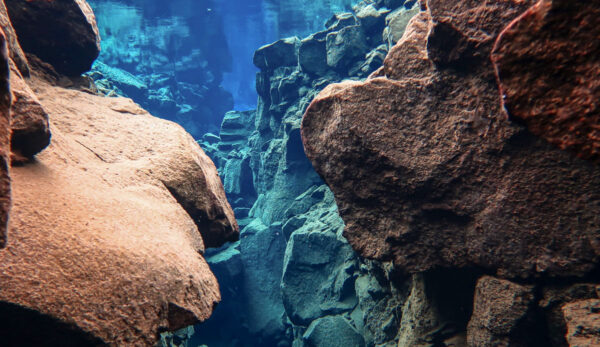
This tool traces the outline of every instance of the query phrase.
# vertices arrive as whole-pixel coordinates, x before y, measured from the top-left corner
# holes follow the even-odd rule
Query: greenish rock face
[[[354,285],[358,263],[355,253],[341,235],[343,228],[343,223],[339,217],[331,193],[324,185],[318,189],[326,192],[328,198],[311,207],[305,214],[305,223],[292,233],[287,245],[284,262],[284,269],[281,285],[284,306],[291,322],[297,325],[306,326],[319,317],[351,311],[357,304],[357,300]]]
[[[309,327],[303,337],[306,347],[319,347],[323,346],[340,347],[354,346],[359,347],[364,347],[365,343],[363,338],[352,326],[348,320],[341,316],[328,316],[314,321]]]
[[[356,59],[363,56],[368,50],[367,39],[361,27],[357,25],[354,25],[343,28],[336,32],[332,32],[327,35],[326,43],[327,57],[327,64],[334,69],[343,71],[343,70],[348,68]]]
[[[341,343],[347,346],[392,346],[397,336],[401,307],[407,294],[405,288],[396,288],[392,283],[392,267],[358,258],[342,235],[344,227],[331,192],[323,183],[306,158],[300,135],[300,123],[304,112],[314,97],[328,84],[346,79],[363,79],[380,67],[389,47],[381,41],[387,8],[365,5],[356,11],[364,10],[362,20],[358,18],[357,12],[346,12],[331,17],[323,30],[301,39],[294,37],[280,40],[260,48],[254,55],[254,64],[261,69],[257,74],[256,87],[259,98],[256,110],[248,112],[230,112],[225,115],[218,135],[204,135],[201,145],[217,165],[228,195],[242,229],[240,243],[219,251],[210,251],[209,263],[215,262],[215,275],[224,278],[221,290],[232,294],[234,305],[223,305],[223,311],[216,310],[215,321],[198,326],[194,342],[210,345],[235,345],[236,341],[247,341],[256,346],[336,346]],[[240,317],[241,327],[227,320],[226,316]],[[238,275],[231,275],[234,266],[242,267]],[[228,255],[219,257],[220,251]]]

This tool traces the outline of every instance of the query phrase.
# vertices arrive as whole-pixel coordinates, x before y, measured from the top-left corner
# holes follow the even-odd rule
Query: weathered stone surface
[[[94,14],[85,0],[58,0],[54,1],[36,0],[29,1],[15,0],[5,0],[9,15],[22,47],[25,52],[34,54],[44,61],[51,64],[59,73],[69,76],[77,76],[84,72],[89,71],[92,64],[100,52],[100,39]]]
[[[10,242],[0,254],[0,301],[21,306],[21,311],[30,309],[57,322],[65,323],[110,345],[155,346],[160,331],[178,329],[208,317],[220,298],[218,285],[201,254],[205,244],[220,244],[238,232],[215,168],[189,134],[173,123],[152,117],[128,99],[104,98],[81,92],[52,87],[36,79],[33,87],[52,123],[54,136],[53,145],[37,156],[37,161],[12,169],[13,207],[10,219]]]
[[[345,12],[343,13],[336,13],[325,23],[325,27],[330,31],[337,31],[345,27],[349,26],[353,26],[358,24],[357,20],[354,14],[349,12]]]
[[[23,76],[28,77],[30,72],[28,62],[24,52],[21,47],[14,29],[8,14],[4,1],[0,1],[0,26],[5,33],[7,37],[9,44],[9,49],[10,57],[16,64],[19,70]]]
[[[420,11],[420,7],[418,3],[419,2],[415,2],[411,9],[407,9],[404,7],[399,8],[388,14],[385,19],[386,27],[383,32],[383,41],[388,44],[388,47],[392,47],[401,39],[410,20],[413,17]]]
[[[383,30],[385,26],[386,22],[386,16],[389,11],[388,9],[377,9],[373,4],[369,4],[371,5],[366,6],[356,13],[356,17],[365,31],[368,35],[373,34],[380,34]]]
[[[286,249],[281,287],[284,307],[289,318],[296,325],[308,326],[315,319],[328,315],[339,314],[353,309],[357,303],[354,287],[356,264],[355,255],[349,244],[327,228],[321,227],[314,220],[312,225],[306,224],[292,233]],[[341,227],[342,223],[335,221],[326,223],[332,227]],[[334,212],[334,218],[339,218]]]
[[[263,224],[259,219],[255,219],[242,230],[240,244],[241,257],[244,269],[243,282],[245,289],[245,301],[248,329],[255,334],[260,334],[268,341],[276,341],[284,332],[284,308],[281,297],[280,284],[283,268],[283,255],[286,245],[286,240],[276,226],[272,228]]]
[[[254,65],[261,69],[268,70],[273,70],[279,67],[288,66],[294,66],[298,63],[297,52],[300,41],[298,37],[292,37],[290,38],[285,38],[268,45],[263,46],[255,52],[253,59]]]
[[[318,347],[322,346],[341,347],[353,346],[360,347],[365,347],[365,342],[361,335],[357,332],[355,328],[350,325],[349,321],[340,316],[326,316],[315,321],[309,326],[303,337],[303,341],[307,347]]]
[[[600,107],[597,102],[600,97],[600,44],[600,7],[596,1],[543,0],[539,2],[504,30],[498,39],[492,57],[496,67],[504,104],[511,116],[523,120],[531,132],[562,148],[575,152],[580,157],[600,163]]]
[[[475,291],[473,313],[468,328],[467,339],[469,346],[520,346],[525,347],[530,346],[529,342],[536,337],[527,328],[527,316],[534,303],[534,286],[521,285],[493,277],[485,276],[478,281]]]
[[[311,104],[303,118],[302,135],[306,153],[334,193],[346,226],[345,235],[356,250],[364,256],[380,259],[393,259],[398,266],[409,272],[418,272],[442,266],[461,267],[474,265],[494,270],[504,276],[534,276],[539,273],[553,275],[582,275],[596,268],[600,257],[600,173],[596,166],[562,151],[531,135],[519,124],[508,120],[500,102],[492,64],[488,59],[494,39],[501,29],[526,9],[528,1],[488,1],[482,2],[428,1],[429,12],[422,12],[412,20],[403,38],[387,56],[383,70],[384,76],[365,81],[329,85]]]
[[[0,29],[0,248],[4,247],[6,243],[7,226],[11,204],[11,187],[9,171],[10,167],[10,139],[11,135],[10,128],[10,111],[11,99],[9,75],[10,75],[8,51],[7,50],[7,39],[2,29]]]
[[[29,158],[38,153],[48,146],[50,142],[50,132],[48,120],[48,115],[31,89],[27,84],[14,63],[11,63],[11,72],[10,76],[11,90],[13,97],[11,109],[11,128],[12,132],[11,141],[11,148],[15,156]]]
[[[568,329],[566,337],[570,347],[587,346],[600,346],[600,299],[589,299],[566,304],[562,307]]]
[[[542,289],[542,296],[538,304],[544,311],[548,334],[548,338],[552,346],[560,347],[569,346],[566,339],[568,328],[563,309],[564,305],[583,300],[594,299],[599,299],[597,291],[600,285],[589,283],[578,283],[570,285],[558,285],[546,287]]]
[[[326,32],[322,32],[320,33],[314,34],[302,40],[299,47],[299,64],[302,70],[306,72],[318,75],[324,74],[328,69],[327,61],[326,38]]]
[[[326,40],[327,60],[327,64],[334,69],[343,70],[347,68],[361,58],[368,52],[368,45],[362,28],[358,25],[351,26],[345,27],[338,31],[332,32],[328,34]]]

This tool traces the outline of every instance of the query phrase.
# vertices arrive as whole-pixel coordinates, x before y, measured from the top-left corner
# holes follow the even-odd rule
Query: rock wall
[[[446,274],[465,271],[472,276],[453,278],[472,305],[464,316],[449,320],[443,312],[450,300],[440,300],[440,294],[434,291],[411,304],[411,297],[404,305],[399,346],[445,342],[443,331],[449,322],[463,335],[462,346],[568,346],[597,344],[598,325],[593,311],[582,312],[598,303],[599,225],[600,178],[595,155],[598,112],[591,101],[600,96],[596,84],[598,47],[587,36],[596,35],[598,2],[578,3],[557,0],[527,1],[421,1],[421,12],[411,20],[402,38],[388,53],[383,67],[363,82],[345,82],[328,86],[312,101],[302,120],[302,137],[307,156],[334,193],[345,226],[344,237],[364,257],[393,262],[398,270],[416,279],[436,273],[431,283],[423,282],[426,293]],[[421,330],[438,331],[437,337],[425,342]],[[416,313],[415,325],[404,317]]]
[[[389,47],[405,28],[401,25],[420,10],[411,2],[404,6],[402,2],[390,9],[380,4],[362,2],[351,12],[337,14],[326,21],[325,30],[304,38],[294,37],[286,38],[260,48],[254,54],[254,63],[259,69],[256,86],[260,103],[255,111],[227,113],[222,124],[219,135],[206,134],[201,143],[218,167],[242,230],[240,241],[217,252],[209,252],[208,260],[217,275],[224,293],[224,305],[217,308],[213,319],[197,327],[191,342],[213,346],[331,346],[354,345],[359,346],[396,345],[402,298],[408,295],[408,285],[391,283],[395,273],[390,265],[363,260],[356,255],[342,235],[343,226],[332,194],[315,172],[304,154],[300,136],[300,118],[310,102],[327,84],[347,78],[358,80],[366,77],[381,65]]]
[[[74,47],[94,47],[97,54],[98,32],[89,7],[83,0],[53,1],[1,2],[0,21],[2,27],[0,65],[0,191],[0,341],[5,346],[155,346],[165,331],[174,331],[209,317],[220,298],[219,287],[203,256],[205,247],[216,247],[238,238],[238,227],[214,165],[189,134],[176,124],[153,117],[129,99],[104,97],[93,93],[88,81],[70,75],[82,72],[94,59],[85,50],[79,51]],[[17,23],[25,18],[44,18],[28,22],[26,27],[11,28],[11,22]],[[48,21],[57,24],[48,32]],[[71,47],[65,59],[65,47]],[[23,43],[23,50],[13,45]]]
[[[5,247],[7,238],[8,220],[10,212],[11,201],[10,166],[10,118],[10,109],[11,99],[9,79],[10,74],[7,37],[2,29],[0,32],[0,248]]]

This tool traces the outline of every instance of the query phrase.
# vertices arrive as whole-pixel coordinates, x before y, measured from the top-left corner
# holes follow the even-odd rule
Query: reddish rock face
[[[524,121],[530,131],[562,149],[566,149],[572,151],[582,158],[600,162],[600,73],[600,8],[598,1],[543,0],[526,12],[504,30],[497,41],[492,57],[495,64],[505,107],[514,119]]]
[[[569,346],[600,346],[600,299],[590,299],[569,303],[563,306],[563,310],[568,331],[566,336]]]
[[[426,2],[426,10],[412,19],[404,36],[387,56],[383,70],[385,77],[375,77],[363,83],[347,82],[329,86],[312,102],[303,119],[302,135],[306,153],[319,173],[333,190],[346,226],[345,236],[363,256],[392,261],[407,272],[419,272],[439,267],[482,267],[509,277],[533,277],[543,274],[553,276],[582,275],[596,268],[600,257],[600,174],[597,166],[558,149],[530,133],[520,124],[509,120],[502,107],[494,69],[489,57],[494,41],[501,30],[530,6],[532,1],[431,1]]]
[[[9,81],[9,67],[7,47],[7,39],[2,29],[0,29],[0,248],[4,247],[6,243],[7,226],[11,202],[10,178],[9,174],[10,160],[9,162],[10,150],[10,109],[11,99]]]
[[[51,136],[49,127],[48,116],[34,93],[23,78],[15,64],[11,62],[11,72],[10,76],[11,90],[13,97],[11,108],[11,146],[13,154],[13,160],[18,157],[30,158],[41,151],[49,145]]]
[[[159,331],[175,330],[208,318],[220,297],[218,284],[201,254],[206,244],[219,245],[238,236],[238,228],[215,167],[191,136],[176,124],[152,117],[129,99],[102,97],[51,86],[34,78],[31,84],[53,125],[53,143],[37,156],[35,161],[11,168],[13,203],[9,225],[9,243],[0,253],[0,318],[13,313],[19,317],[28,317],[34,313],[50,319],[53,324],[36,322],[36,331],[69,323],[73,332],[84,333],[106,344],[117,346],[156,346]],[[15,326],[0,324],[0,334],[7,345],[13,345],[8,327]],[[57,339],[53,331],[48,334]]]
[[[534,287],[529,285],[520,285],[506,280],[485,276],[478,281],[475,291],[473,314],[468,326],[467,340],[469,346],[499,346],[526,347],[534,345],[541,345],[541,341],[535,341],[540,338],[527,331],[527,317],[534,303]]]
[[[88,71],[100,52],[100,39],[94,14],[85,0],[58,0],[54,1],[38,0],[25,1],[21,0],[4,0],[8,13],[23,49],[27,53],[33,54],[54,67],[58,73],[69,76],[78,76],[84,72]]]

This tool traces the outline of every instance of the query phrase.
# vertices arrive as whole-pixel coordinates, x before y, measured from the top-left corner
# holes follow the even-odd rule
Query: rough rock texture
[[[560,347],[570,346],[566,339],[569,327],[565,318],[564,306],[576,302],[593,299],[598,299],[600,292],[600,285],[591,283],[577,283],[568,285],[554,285],[543,288],[541,292],[541,298],[538,303],[544,314],[547,325],[549,344],[553,346]],[[581,314],[578,319],[582,318]]]
[[[597,268],[600,257],[600,172],[595,165],[577,158],[528,133],[522,125],[508,120],[502,107],[492,65],[489,56],[495,39],[501,30],[531,5],[529,1],[431,1],[426,2],[427,10],[413,18],[402,39],[389,53],[379,74],[364,82],[348,82],[328,86],[309,106],[302,123],[302,136],[305,149],[315,168],[333,190],[346,226],[345,235],[354,248],[364,256],[385,260],[390,259],[407,272],[419,272],[440,267],[465,267],[473,265],[495,271],[502,276],[518,277],[583,275]]]
[[[9,49],[10,57],[16,64],[19,70],[23,76],[28,77],[30,72],[27,59],[21,47],[14,29],[8,14],[4,1],[0,1],[0,26],[5,33],[8,39],[9,43]]]
[[[308,328],[303,340],[306,347],[319,347],[323,346],[340,347],[350,346],[361,347],[365,346],[364,340],[363,338],[350,323],[349,321],[340,316],[327,316],[316,320],[308,327]]]
[[[23,1],[19,0],[5,0],[9,15],[22,47],[25,52],[34,54],[44,61],[51,64],[59,73],[69,76],[77,76],[89,70],[100,51],[100,38],[94,14],[85,0],[56,0],[52,1],[40,0]]]
[[[496,44],[492,57],[496,67],[504,104],[511,116],[524,121],[530,131],[562,149],[567,149],[576,153],[580,157],[600,163],[600,107],[597,102],[600,97],[600,44],[600,7],[596,1],[545,0],[539,2],[515,21],[503,31]]]
[[[10,165],[10,112],[11,98],[9,77],[10,73],[9,66],[9,60],[7,48],[7,39],[2,29],[0,29],[0,248],[4,247],[6,243],[7,226],[11,203],[11,186],[9,173]]]
[[[173,123],[152,117],[129,99],[106,98],[50,86],[36,78],[33,88],[50,117],[54,142],[35,161],[12,169],[13,203],[9,227],[10,242],[0,254],[0,302],[18,305],[17,314],[21,316],[31,309],[50,323],[27,333],[42,340],[59,334],[42,329],[50,324],[67,324],[77,331],[91,335],[99,344],[120,345],[155,346],[161,330],[173,331],[207,318],[220,298],[218,285],[201,254],[205,245],[217,245],[235,238],[237,227],[215,168],[189,134]],[[3,343],[16,343],[22,336],[13,336],[13,332],[3,331]],[[2,317],[15,311],[14,307],[0,311]]]
[[[265,70],[273,70],[276,68],[286,66],[295,66],[297,63],[297,55],[298,45],[300,40],[296,37],[282,39],[272,44],[263,46],[256,51],[253,58],[253,63],[259,68]]]
[[[483,276],[478,282],[475,290],[473,314],[468,326],[467,339],[469,346],[520,346],[524,347],[542,344],[539,338],[529,329],[526,318],[534,303],[534,296],[533,285],[520,285],[509,281],[487,276]]]
[[[49,145],[51,137],[48,120],[48,115],[31,89],[21,75],[15,64],[11,64],[11,72],[10,76],[11,90],[13,97],[11,109],[11,127],[12,133],[11,146],[13,153],[26,158],[29,158],[41,151]]]
[[[326,24],[327,29],[299,40],[294,38],[261,47],[255,56],[257,65],[261,67],[256,83],[260,101],[255,112],[227,112],[219,134],[205,134],[201,143],[218,168],[242,229],[240,241],[215,252],[211,250],[209,260],[221,285],[222,293],[231,293],[230,300],[217,308],[213,319],[197,327],[191,343],[213,345],[235,345],[241,342],[261,346],[303,346],[316,339],[315,335],[307,339],[308,327],[321,318],[329,316],[341,317],[360,335],[366,346],[395,346],[403,298],[392,280],[392,265],[362,260],[355,254],[341,233],[344,227],[331,192],[320,179],[305,156],[299,131],[302,114],[310,102],[325,85],[345,79],[365,78],[381,65],[388,46],[381,44],[382,26],[369,37],[379,39],[370,41],[355,13],[347,12],[332,17]],[[327,37],[331,34],[337,35],[349,27],[361,35],[362,55],[352,51],[353,42],[342,42],[329,48],[343,52],[339,65],[345,68],[337,70],[327,64]],[[229,268],[240,266],[240,271],[233,275]],[[380,5],[376,9],[386,12]]]
[[[387,15],[385,20],[386,22],[386,27],[383,33],[383,41],[388,44],[390,48],[398,42],[402,37],[410,19],[416,15],[420,10],[419,2],[415,2],[410,9],[403,7],[397,9]]]
[[[578,301],[564,305],[562,309],[564,314],[568,329],[567,338],[569,345],[573,347],[578,346],[600,346],[600,299],[590,299],[588,300]]]

